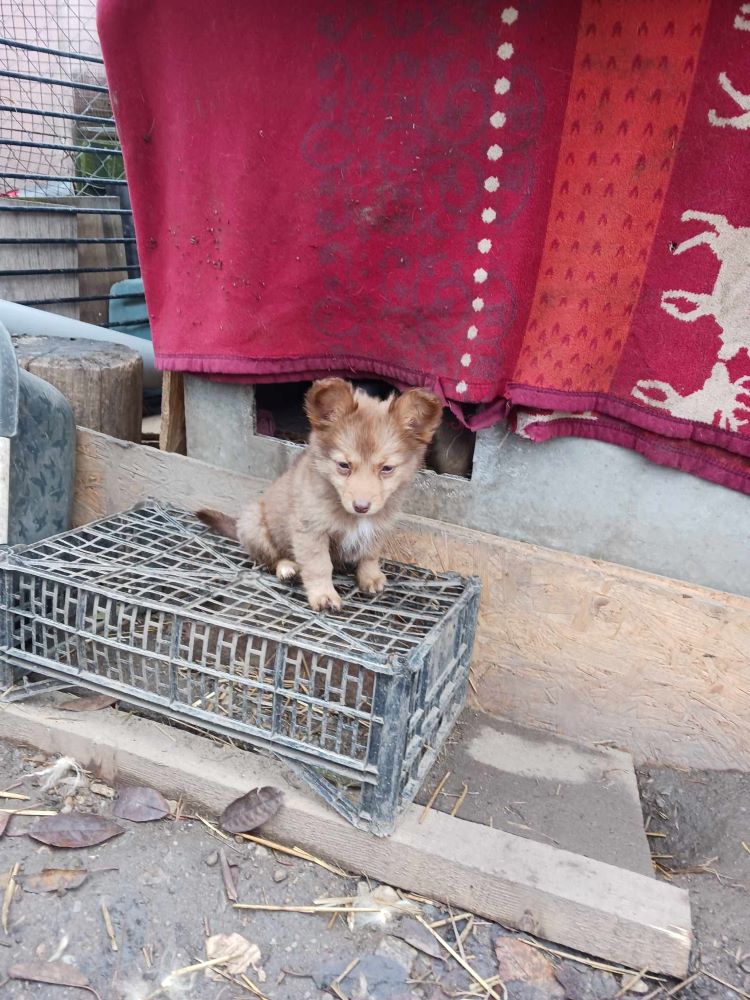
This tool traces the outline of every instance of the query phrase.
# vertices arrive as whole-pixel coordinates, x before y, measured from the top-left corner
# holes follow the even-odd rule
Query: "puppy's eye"
[[[395,467],[391,465],[383,465],[380,470],[382,476],[387,476],[391,475],[394,471]]]
[[[344,461],[340,461],[336,463],[339,472],[343,474],[347,474],[351,471],[351,467],[349,463]]]

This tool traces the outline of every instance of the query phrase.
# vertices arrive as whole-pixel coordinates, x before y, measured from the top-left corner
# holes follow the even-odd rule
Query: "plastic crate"
[[[335,809],[355,825],[382,835],[392,831],[399,809],[412,800],[458,715],[465,698],[479,599],[479,581],[394,563],[384,565],[390,584],[381,596],[359,594],[352,577],[338,577],[336,583],[345,603],[341,613],[312,613],[301,590],[254,566],[237,543],[213,534],[191,514],[150,501],[134,509],[0,556],[0,656],[7,666],[74,682],[161,715],[270,751],[290,762]]]

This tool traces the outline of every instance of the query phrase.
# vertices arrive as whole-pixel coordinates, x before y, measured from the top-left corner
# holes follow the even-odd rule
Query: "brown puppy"
[[[312,609],[341,608],[341,600],[332,583],[333,566],[356,565],[358,587],[366,593],[381,593],[387,581],[378,564],[383,540],[395,522],[405,491],[423,462],[425,451],[441,421],[442,407],[437,397],[424,389],[412,389],[383,401],[368,396],[341,379],[331,378],[313,383],[304,402],[312,430],[307,448],[269,488],[261,499],[251,502],[236,520],[213,510],[200,510],[197,516],[223,534],[238,539],[253,559],[273,570],[282,581],[300,575]]]

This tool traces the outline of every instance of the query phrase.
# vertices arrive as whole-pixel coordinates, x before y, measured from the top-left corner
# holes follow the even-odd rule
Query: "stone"
[[[520,939],[512,936],[501,936],[495,940],[495,950],[498,966],[498,973],[507,986],[511,983],[518,983],[535,988],[551,1000],[564,1000],[565,994],[563,989],[556,979],[554,966],[543,954]]]

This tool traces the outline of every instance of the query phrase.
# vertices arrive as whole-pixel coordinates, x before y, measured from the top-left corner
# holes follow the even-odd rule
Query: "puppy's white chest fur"
[[[371,545],[375,537],[375,524],[369,519],[362,516],[354,525],[341,535],[338,544],[342,558],[348,562],[356,562],[364,555]]]

